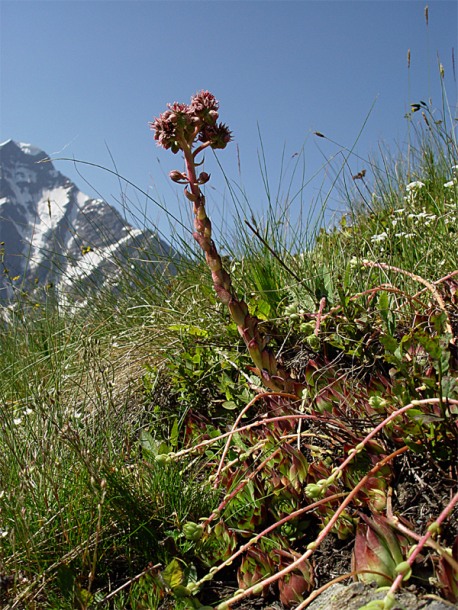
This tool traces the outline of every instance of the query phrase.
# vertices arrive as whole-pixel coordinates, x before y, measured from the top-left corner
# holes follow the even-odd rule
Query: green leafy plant
[[[195,543],[195,554],[213,569],[194,584],[196,590],[237,557],[240,592],[216,607],[221,610],[251,594],[266,594],[269,586],[277,585],[282,603],[302,607],[315,579],[309,558],[331,532],[342,541],[354,536],[353,574],[365,582],[377,581],[380,586],[392,585],[384,603],[387,608],[397,587],[413,574],[415,553],[407,557],[407,539],[383,514],[389,505],[396,458],[412,450],[449,465],[457,432],[449,410],[456,403],[450,365],[456,339],[451,322],[451,312],[436,284],[393,264],[360,259],[346,265],[345,276],[334,281],[329,266],[324,261],[315,288],[316,312],[307,311],[296,297],[284,309],[289,326],[302,339],[302,363],[296,353],[294,360],[301,373],[293,375],[284,358],[274,357],[258,327],[273,309],[262,293],[269,282],[253,280],[262,296],[250,307],[236,296],[231,281],[214,244],[201,188],[211,177],[196,172],[196,157],[206,148],[224,148],[231,138],[227,127],[217,123],[219,104],[211,93],[203,91],[192,97],[190,105],[175,103],[152,124],[158,144],[184,156],[185,171],[174,170],[169,177],[185,186],[185,195],[193,204],[196,241],[204,252],[216,294],[227,307],[255,365],[252,370],[270,391],[260,394],[266,416],[242,426],[243,408],[229,434],[214,484],[224,489],[224,499],[202,524],[185,523],[184,535]],[[424,285],[434,302],[426,304],[389,280],[357,293],[352,293],[351,268],[366,270],[382,270]],[[419,193],[425,185],[418,181],[407,184],[406,206],[424,205]],[[217,435],[175,454],[173,460],[221,441],[226,435]],[[372,245],[387,240],[389,223],[383,212],[377,220],[385,230],[370,239]],[[321,234],[315,249],[318,253],[336,233]],[[452,590],[449,567],[439,569],[448,592]],[[295,520],[297,515],[309,513],[308,519]],[[267,248],[257,228],[250,227]],[[447,505],[446,512],[453,510],[455,500]],[[436,219],[424,212],[427,222]],[[346,498],[336,507],[335,498]],[[199,352],[192,360],[198,365]],[[440,551],[441,561],[448,555]]]

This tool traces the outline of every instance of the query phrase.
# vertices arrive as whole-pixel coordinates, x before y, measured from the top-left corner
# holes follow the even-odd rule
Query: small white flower
[[[352,257],[349,264],[350,264],[350,268],[356,268],[360,266],[360,262],[359,261],[356,257]]]
[[[5,538],[8,534],[8,530],[7,530],[0,528],[0,536],[1,538]]]
[[[385,232],[379,233],[381,234],[371,236],[371,241],[372,243],[381,242],[387,239],[388,238],[388,234]]]
[[[435,219],[436,221],[436,215],[432,214],[433,215],[427,215],[425,218],[425,226],[429,226]]]
[[[406,185],[406,190],[409,192],[413,191],[418,190],[424,187],[425,185],[423,182],[419,181],[414,181]]]
[[[20,425],[22,421],[22,418],[20,417],[16,417],[18,418],[14,418],[13,421],[14,425]]]
[[[410,239],[415,237],[415,234],[413,233],[407,233],[403,236],[407,239]]]
[[[398,219],[394,219],[393,221],[392,219],[392,226],[395,227],[397,225],[398,221]]]
[[[73,414],[73,417],[76,419],[80,419],[82,417],[82,413],[78,411],[75,410]]]
[[[458,173],[458,165],[453,165],[451,168],[452,172],[457,173]]]
[[[447,188],[453,188],[458,184],[453,180],[450,181],[444,184],[444,187]]]
[[[34,412],[33,409],[27,408],[26,410],[25,408],[24,415],[27,416],[33,413]]]
[[[404,237],[405,239],[409,239],[416,236],[412,233],[401,232],[395,234],[395,237]]]

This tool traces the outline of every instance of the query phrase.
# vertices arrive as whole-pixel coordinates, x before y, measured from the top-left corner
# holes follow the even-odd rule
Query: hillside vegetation
[[[170,172],[173,180],[184,185],[195,215],[195,240],[207,256],[188,246],[175,276],[136,276],[127,264],[118,269],[118,292],[100,291],[81,309],[63,305],[50,287],[21,295],[5,313],[0,340],[0,600],[3,608],[140,610],[254,607],[258,598],[301,610],[330,582],[358,580],[385,588],[380,600],[365,608],[389,609],[401,587],[414,585],[419,595],[430,594],[458,603],[458,427],[458,156],[454,120],[419,101],[407,115],[411,137],[407,152],[396,158],[385,154],[352,177],[344,165],[338,190],[347,210],[337,225],[288,226],[285,202],[270,200],[265,218],[239,222],[237,241],[224,244],[231,254],[221,259],[213,242],[203,194],[208,175],[195,169],[204,148],[222,149],[231,142],[230,130],[218,121],[219,105],[209,92],[199,92],[188,104],[173,105],[152,124],[159,144],[179,154],[169,160],[177,165],[183,152],[187,170]]]

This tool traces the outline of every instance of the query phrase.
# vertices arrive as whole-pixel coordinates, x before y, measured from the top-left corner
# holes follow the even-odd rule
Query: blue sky
[[[276,194],[284,156],[284,167],[280,199],[284,198],[296,153],[303,149],[301,175],[293,189],[310,180],[301,200],[295,200],[290,213],[297,214],[299,206],[311,206],[325,196],[330,174],[325,161],[340,149],[312,134],[319,131],[365,158],[383,142],[395,148],[406,141],[407,126],[404,116],[411,102],[432,99],[433,105],[441,106],[441,87],[436,58],[444,64],[446,88],[451,106],[456,105],[457,85],[453,74],[452,47],[457,56],[458,4],[454,1],[429,0],[429,27],[425,22],[423,1],[231,0],[194,1],[152,0],[45,1],[1,0],[1,124],[1,141],[9,138],[34,144],[54,157],[71,157],[113,168],[112,156],[119,172],[179,216],[187,207],[177,186],[165,177],[170,169],[182,169],[179,157],[157,148],[148,124],[173,101],[186,101],[199,89],[209,89],[220,100],[220,118],[232,129],[235,141],[217,155],[229,180],[245,191],[248,201],[258,218],[264,214],[267,196],[259,165],[261,135],[271,192]],[[166,214],[132,189],[123,187],[107,173],[61,160],[54,164],[91,197],[97,191],[110,203],[118,205],[123,190],[135,215],[145,215],[167,233]],[[212,153],[207,155],[205,170],[212,172],[211,189],[207,189],[209,210],[215,225],[231,218],[234,209],[219,168]],[[366,164],[350,157],[347,173],[359,171]],[[340,206],[336,193],[329,200],[330,209]],[[407,70],[407,50],[411,49],[411,68]]]

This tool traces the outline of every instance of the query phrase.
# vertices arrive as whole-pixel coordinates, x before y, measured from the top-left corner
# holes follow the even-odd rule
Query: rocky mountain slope
[[[36,286],[50,285],[57,286],[62,293],[78,285],[84,292],[85,287],[99,286],[108,281],[115,285],[117,280],[114,274],[120,263],[135,261],[149,272],[156,273],[170,267],[170,260],[177,254],[153,232],[134,228],[124,220],[117,210],[102,200],[90,198],[79,190],[77,186],[55,168],[45,152],[31,145],[8,140],[0,145],[0,300],[4,301],[12,297],[17,289],[28,290]]]

